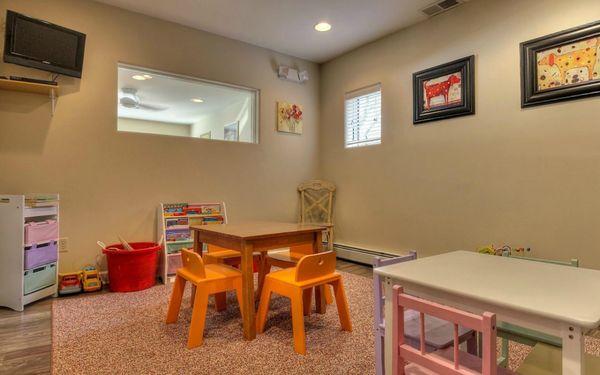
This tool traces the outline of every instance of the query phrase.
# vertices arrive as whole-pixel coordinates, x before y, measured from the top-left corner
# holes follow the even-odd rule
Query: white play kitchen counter
[[[376,273],[385,278],[386,300],[392,301],[392,286],[396,284],[402,285],[406,293],[476,313],[487,311],[498,314],[496,319],[561,337],[563,341],[562,364],[564,375],[583,374],[584,333],[600,326],[600,271],[538,262],[525,261],[513,258],[485,255],[473,252],[456,251],[448,253],[375,269]],[[391,373],[391,330],[386,330],[386,373]],[[392,303],[385,303],[385,317],[392,317]]]

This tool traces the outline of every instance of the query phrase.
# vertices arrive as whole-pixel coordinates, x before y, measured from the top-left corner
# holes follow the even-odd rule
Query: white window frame
[[[345,148],[353,148],[377,145],[381,144],[382,123],[381,114],[381,109],[382,99],[380,82],[372,85],[351,91],[345,94],[344,107],[344,144]],[[379,99],[379,103],[375,103],[373,108],[368,107],[362,111],[376,111],[378,106],[379,112],[377,117],[379,121],[371,126],[375,126],[379,128],[379,132],[378,136],[369,136],[370,130],[365,130],[365,138],[361,139],[361,126],[369,126],[366,124],[361,124],[355,125],[350,122],[355,121],[360,121],[360,119],[351,119],[348,117],[351,112],[361,111],[359,108],[350,108],[350,106],[358,106],[360,103],[356,100],[369,98],[374,99]],[[358,132],[358,140],[350,136],[352,134]],[[357,113],[354,117],[360,117]],[[368,106],[374,105],[369,102]],[[374,96],[374,94],[379,94]]]
[[[142,70],[147,72],[174,78],[219,86],[243,90],[253,93],[253,99],[252,103],[253,109],[253,123],[251,129],[252,142],[238,142],[236,143],[253,144],[259,144],[260,126],[261,90],[259,89],[247,86],[206,79],[193,76],[175,73],[152,68],[129,64],[119,61],[117,64],[117,81],[119,68]],[[211,138],[210,141],[223,141],[225,140]],[[186,136],[185,138],[200,139],[197,137],[190,137]],[[117,128],[118,126],[118,106],[117,108]],[[161,136],[160,134],[150,133],[146,133],[149,134]],[[120,130],[116,129],[118,133]]]

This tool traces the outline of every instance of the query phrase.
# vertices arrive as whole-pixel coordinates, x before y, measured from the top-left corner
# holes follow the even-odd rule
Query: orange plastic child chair
[[[203,259],[206,265],[207,264],[222,263],[227,264],[232,266],[236,266],[240,264],[241,260],[241,253],[238,251],[227,249],[215,245],[209,244],[207,246],[207,252],[203,254]]]
[[[192,297],[194,302],[187,347],[191,349],[202,345],[206,314],[208,305],[208,295],[235,290],[240,308],[240,313],[243,314],[241,297],[242,293],[242,275],[240,271],[232,267],[221,264],[209,264],[205,265],[200,255],[191,250],[181,249],[183,267],[178,269],[167,313],[166,324],[177,322],[185,286],[188,281],[196,287],[196,293]]]
[[[203,258],[205,264],[215,264],[219,263],[229,265],[238,268],[241,262],[241,253],[238,251],[232,250],[214,245],[208,244],[206,253],[204,253]],[[216,307],[216,311],[224,311],[226,308],[226,293],[220,293],[215,295]],[[262,260],[262,255],[256,251],[253,256],[255,263],[259,264]]]
[[[313,254],[313,249],[312,244],[306,244],[304,245],[291,246],[289,249],[281,249],[269,251],[263,259],[262,258],[264,272],[259,272],[259,285],[258,290],[261,291],[264,283],[264,278],[270,271],[271,267],[288,268],[295,267],[302,257]],[[324,288],[325,297],[327,304],[333,304],[333,297],[329,288]],[[307,311],[311,311],[309,307]]]
[[[329,285],[333,286],[340,322],[343,330],[352,331],[349,310],[341,277],[335,270],[336,255],[333,251],[303,256],[295,267],[284,269],[270,273],[266,276],[257,313],[257,333],[263,333],[268,312],[271,293],[276,293],[291,299],[294,346],[295,352],[305,355],[306,349],[304,322],[304,310],[306,306],[305,301],[310,301],[313,287],[324,285]]]

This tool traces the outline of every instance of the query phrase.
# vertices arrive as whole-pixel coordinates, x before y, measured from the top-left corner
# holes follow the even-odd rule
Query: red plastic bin
[[[131,251],[125,250],[122,244],[115,244],[108,246],[102,251],[107,257],[109,284],[111,292],[130,292],[143,290],[155,285],[158,263],[160,246],[152,242],[134,242],[129,244],[134,250]]]

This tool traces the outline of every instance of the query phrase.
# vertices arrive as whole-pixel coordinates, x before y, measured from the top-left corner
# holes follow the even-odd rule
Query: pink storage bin
[[[24,270],[32,269],[45,264],[53,263],[57,261],[57,241],[51,241],[44,243],[39,243],[28,246],[25,247],[24,266]]]
[[[25,244],[29,245],[35,243],[46,242],[58,239],[58,222],[55,220],[48,220],[40,222],[29,222],[25,224]]]

